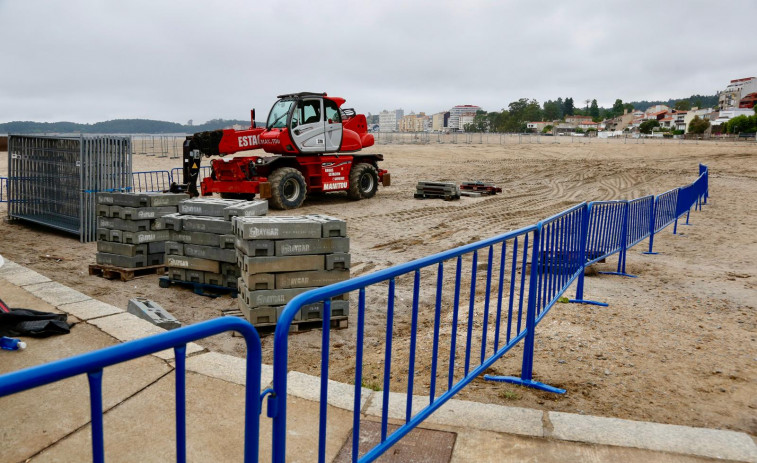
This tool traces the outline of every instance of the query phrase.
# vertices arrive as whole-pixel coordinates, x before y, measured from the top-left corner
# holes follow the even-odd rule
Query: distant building
[[[742,95],[745,96],[751,93],[757,92],[757,78],[753,77],[749,77],[739,79],[731,80],[728,86],[719,95],[718,108],[722,111],[737,108],[740,106],[740,100],[742,99]]]
[[[396,132],[398,125],[395,111],[391,111],[383,110],[379,115],[379,132]]]
[[[585,121],[590,121],[592,120],[591,116],[575,115],[566,115],[565,118],[565,122],[568,124],[573,124],[577,125]]]
[[[450,109],[449,114],[448,124],[447,126],[450,131],[463,131],[465,123],[471,123],[477,111],[481,110],[480,106],[470,105],[459,105]],[[461,117],[465,116],[465,121],[471,121],[469,122],[461,122]]]
[[[528,130],[537,133],[541,133],[547,125],[552,125],[552,123],[551,122],[543,121],[536,121],[534,122],[529,122],[526,124]]]
[[[449,117],[450,117],[450,112],[440,112],[432,115],[431,130],[434,132],[442,132],[446,131]]]
[[[397,109],[393,112],[395,112],[396,121],[397,125],[395,130],[399,130],[399,124],[402,119],[404,116],[404,110],[402,109]]]
[[[750,93],[741,98],[739,105],[739,108],[754,108],[755,104],[757,101],[757,93]]]
[[[427,117],[423,111],[417,115],[411,112],[411,114],[403,117],[400,121],[399,128],[399,132],[423,132],[427,131],[428,123],[428,115]]]

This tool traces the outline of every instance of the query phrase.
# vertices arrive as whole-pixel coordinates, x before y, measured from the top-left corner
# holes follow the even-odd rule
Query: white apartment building
[[[470,105],[457,105],[449,110],[450,115],[448,121],[448,129],[451,131],[462,131],[466,123],[472,123],[473,119],[477,111],[481,110],[480,106]],[[464,121],[461,121],[461,116],[465,116]]]
[[[724,91],[720,92],[718,106],[721,111],[737,108],[742,97],[754,92],[757,92],[757,78],[753,77],[749,77],[747,78],[735,79],[731,81]]]
[[[379,115],[379,132],[394,132],[397,130],[398,124],[395,111],[391,111],[383,110]]]

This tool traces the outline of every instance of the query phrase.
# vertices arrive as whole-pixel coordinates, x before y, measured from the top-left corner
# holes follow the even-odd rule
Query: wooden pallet
[[[478,182],[465,182],[460,185],[461,191],[478,192],[484,195],[494,195],[497,193],[501,193],[502,189],[490,183]]]
[[[417,199],[440,198],[449,201],[461,198],[460,197],[460,192],[459,188],[456,184],[447,182],[430,182],[420,181],[416,187],[416,192],[413,197]]]
[[[226,294],[230,294],[232,298],[236,298],[238,294],[238,289],[215,285],[171,279],[171,278],[165,276],[158,279],[159,286],[163,288],[168,288],[174,285],[191,288],[195,294],[212,298],[216,298]]]
[[[290,333],[310,331],[314,329],[321,329],[323,326],[323,319],[312,319],[314,320],[300,321],[296,320],[292,322],[289,328]],[[331,318],[330,325],[331,329],[344,329],[348,328],[349,316],[336,316]],[[253,325],[260,334],[273,333],[277,325],[276,323],[263,323]]]
[[[115,266],[98,264],[89,264],[89,275],[96,275],[110,280],[119,279],[122,281],[128,281],[137,277],[154,274],[161,274],[165,273],[166,266],[162,264],[150,266],[134,268],[124,268]]]

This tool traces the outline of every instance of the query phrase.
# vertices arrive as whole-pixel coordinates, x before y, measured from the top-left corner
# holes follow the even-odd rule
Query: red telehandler
[[[255,111],[251,112],[252,120],[250,129],[241,130],[228,129],[196,133],[185,141],[183,147],[183,184],[171,184],[171,192],[188,192],[191,196],[219,194],[225,198],[268,198],[271,207],[279,209],[291,209],[299,207],[307,194],[316,194],[334,191],[345,191],[351,199],[371,198],[375,195],[380,181],[384,186],[390,186],[390,173],[378,167],[378,162],[383,160],[383,154],[354,154],[364,148],[374,145],[374,137],[367,132],[366,116],[341,107],[347,100],[322,93],[303,92],[278,96],[268,116],[265,127],[255,127]],[[202,180],[198,193],[197,184],[202,156],[221,156],[254,149],[263,149],[270,156],[251,156],[217,159],[211,161],[211,174]]]

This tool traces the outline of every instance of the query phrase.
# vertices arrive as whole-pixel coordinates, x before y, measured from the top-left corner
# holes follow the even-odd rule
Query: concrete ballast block
[[[307,287],[320,287],[347,280],[350,278],[350,270],[319,270],[317,271],[311,271],[280,273],[275,275],[275,289],[283,289]]]
[[[322,238],[320,239],[280,240],[275,241],[275,256],[305,255],[318,254],[341,253],[345,253],[349,252],[349,238]]]
[[[199,270],[214,273],[219,273],[220,269],[220,264],[218,261],[214,261],[192,257],[180,256],[166,256],[165,260],[167,266],[171,267],[180,268],[187,270]]]
[[[252,257],[240,255],[239,260],[241,270],[246,274],[265,273],[274,273],[315,270],[324,270],[324,256],[320,255],[306,256],[266,257]]]
[[[167,330],[178,328],[182,325],[174,316],[169,313],[158,304],[146,298],[135,298],[129,300],[127,310],[128,312]]]

